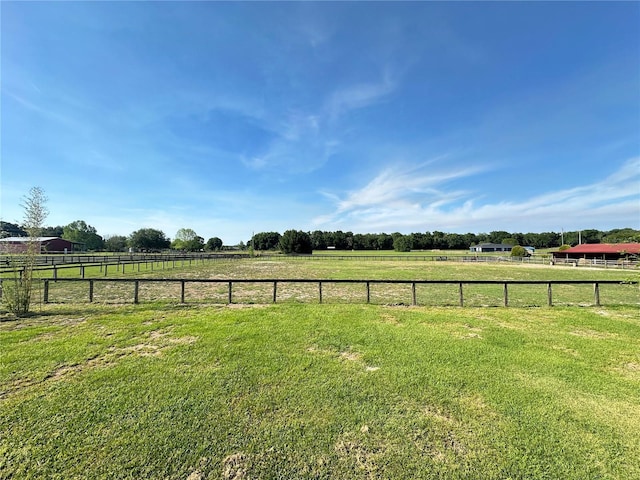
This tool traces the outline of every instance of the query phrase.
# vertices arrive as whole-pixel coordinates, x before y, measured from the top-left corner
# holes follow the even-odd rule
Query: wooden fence
[[[102,261],[61,262],[49,264],[41,263],[34,267],[34,271],[43,272],[52,272],[53,278],[57,280],[58,272],[64,270],[77,270],[80,277],[84,279],[86,268],[95,267],[99,268],[101,274],[107,276],[109,272],[124,272],[126,267],[130,266],[132,271],[140,272],[140,267],[144,265],[148,269],[154,270],[154,264],[156,269],[162,269],[180,266],[203,264],[209,261],[228,260],[238,260],[249,256],[229,254],[220,254],[218,255],[184,255],[142,256],[138,257],[132,256],[113,256],[103,257]],[[9,266],[0,266],[0,274],[4,273],[19,272],[25,268],[19,264]]]
[[[337,279],[182,279],[148,278],[135,279],[131,278],[96,278],[90,279],[74,278],[42,279],[44,303],[50,303],[50,284],[55,283],[83,283],[87,285],[86,296],[89,302],[94,302],[94,288],[97,283],[128,284],[133,285],[132,301],[135,305],[140,302],[140,285],[149,284],[171,284],[180,286],[180,303],[187,303],[186,286],[190,284],[219,284],[226,285],[226,303],[230,304],[234,303],[234,285],[245,284],[269,284],[271,292],[271,301],[275,304],[278,300],[278,286],[289,284],[311,284],[316,286],[317,297],[318,303],[323,303],[323,287],[330,285],[364,285],[364,296],[362,300],[367,303],[371,303],[371,285],[406,285],[411,293],[411,305],[418,305],[416,291],[417,285],[452,285],[457,291],[457,304],[465,307],[465,286],[488,285],[501,286],[501,304],[509,307],[509,286],[531,285],[546,286],[546,302],[548,306],[553,306],[553,287],[560,285],[592,285],[593,305],[601,307],[600,285],[637,286],[639,282],[623,282],[612,280],[456,280],[383,280]],[[628,303],[635,304],[640,300],[640,296],[635,288],[635,299],[631,299]],[[2,280],[0,280],[0,298],[2,293]]]

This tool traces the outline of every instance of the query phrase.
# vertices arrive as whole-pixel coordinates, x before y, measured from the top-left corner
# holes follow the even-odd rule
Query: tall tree
[[[23,227],[29,237],[26,250],[23,256],[21,265],[14,265],[13,271],[14,275],[11,281],[4,284],[2,300],[10,311],[19,316],[23,316],[29,313],[30,309],[33,285],[33,272],[41,247],[39,239],[41,235],[44,222],[49,212],[46,206],[48,200],[42,188],[33,186],[23,200],[24,218]]]
[[[192,252],[204,249],[204,239],[196,234],[195,230],[188,228],[182,228],[177,231],[176,236],[171,245],[173,249]]]
[[[293,230],[289,230],[284,232],[280,240],[279,246],[281,251],[286,254],[312,254],[312,245],[311,238],[308,233],[301,231]]]
[[[46,227],[42,229],[42,236],[45,237],[62,237],[64,232],[64,227],[62,226],[56,226],[54,227]]]
[[[126,251],[127,243],[127,239],[125,236],[117,235],[107,236],[104,243],[104,249],[109,252],[121,252]]]
[[[251,246],[256,250],[262,251],[267,250],[276,250],[279,244],[281,236],[278,232],[261,232],[254,235],[253,236],[250,242],[250,246]]]
[[[150,228],[143,228],[132,233],[127,240],[130,247],[141,250],[161,250],[169,248],[170,244],[169,240],[161,230]]]
[[[8,222],[0,221],[0,238],[13,237],[27,237],[28,235],[26,231],[18,225]]]
[[[104,239],[98,234],[96,229],[82,220],[77,220],[67,225],[63,228],[63,233],[62,238],[77,243],[82,243],[87,250],[94,250],[94,251],[103,249],[104,245]]]
[[[396,252],[407,252],[411,251],[411,246],[412,240],[410,235],[405,235],[399,234],[401,235],[393,235],[393,247]]]
[[[222,249],[223,245],[223,241],[218,237],[211,237],[213,238],[209,238],[205,246],[205,250],[210,251],[218,251]]]

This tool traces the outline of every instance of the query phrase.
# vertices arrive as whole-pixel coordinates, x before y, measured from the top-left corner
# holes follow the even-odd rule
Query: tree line
[[[392,250],[401,251],[438,249],[443,250],[463,250],[482,243],[491,243],[527,246],[538,248],[556,248],[562,245],[576,245],[580,243],[623,243],[640,241],[640,230],[625,228],[602,231],[594,229],[566,232],[518,233],[520,232],[493,231],[489,233],[447,233],[438,231],[403,234],[397,232],[393,233],[355,234],[351,232],[329,231],[297,232],[297,238],[303,238],[303,234],[307,235],[312,250]],[[251,239],[247,242],[247,246],[256,250],[282,250],[281,243],[282,236],[277,232],[261,232],[253,235]]]
[[[206,241],[191,228],[180,228],[172,241],[161,229],[145,228],[134,231],[129,236],[115,235],[103,237],[97,233],[96,229],[82,220],[77,220],[67,225],[42,228],[42,236],[58,237],[83,245],[85,250],[121,252],[130,248],[139,251],[154,251],[170,249],[182,251],[218,251],[228,247],[241,250],[272,251],[279,250],[285,253],[307,253],[329,249],[344,250],[394,250],[398,251],[421,250],[463,250],[482,243],[502,243],[512,245],[531,246],[537,248],[556,248],[562,245],[575,245],[579,243],[615,243],[640,242],[640,231],[630,228],[616,229],[605,231],[594,229],[578,231],[529,233],[509,232],[500,230],[487,233],[450,233],[438,231],[417,232],[408,234],[394,233],[356,233],[339,231],[312,231],[288,230],[282,234],[276,231],[255,233],[246,243],[242,242],[233,246],[224,246],[220,237],[212,237]],[[28,237],[26,229],[22,226],[0,220],[0,237]]]

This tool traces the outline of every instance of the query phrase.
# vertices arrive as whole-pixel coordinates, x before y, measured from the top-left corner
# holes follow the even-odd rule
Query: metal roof
[[[600,254],[618,254],[623,253],[636,254],[640,254],[640,243],[621,243],[617,244],[581,244],[560,252],[559,253]]]
[[[9,242],[16,243],[27,242],[33,240],[40,242],[44,242],[49,241],[56,239],[62,239],[59,237],[33,237],[35,238],[27,237],[8,237],[0,239],[0,242]]]

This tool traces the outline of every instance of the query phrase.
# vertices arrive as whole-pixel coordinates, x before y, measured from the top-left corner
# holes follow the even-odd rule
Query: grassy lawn
[[[593,308],[456,308],[294,304],[239,306],[174,305],[163,302],[118,306],[66,304],[45,306],[32,318],[0,321],[0,478],[99,478],[199,479],[336,478],[621,479],[640,478],[640,322],[637,307]]]

